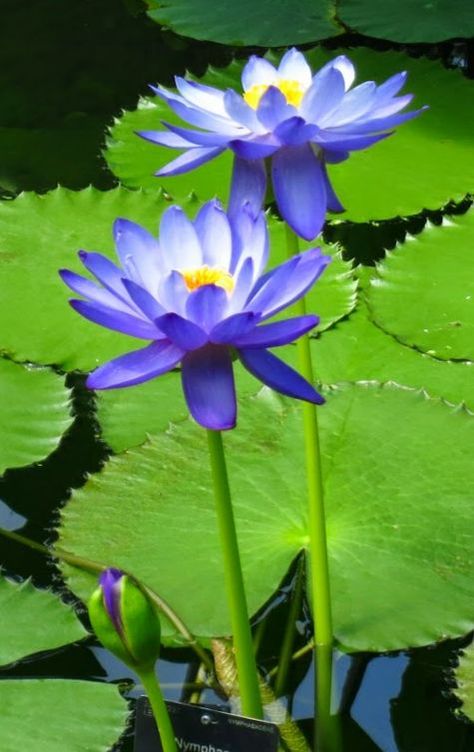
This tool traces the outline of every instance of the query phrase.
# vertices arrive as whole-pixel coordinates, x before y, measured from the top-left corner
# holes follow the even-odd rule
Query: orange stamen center
[[[181,274],[188,289],[191,291],[203,286],[213,284],[221,287],[229,293],[234,289],[234,280],[232,275],[228,272],[218,267],[210,267],[205,265],[200,267],[192,268],[181,270]]]
[[[300,82],[296,80],[286,79],[281,79],[274,84],[284,95],[288,104],[298,107],[300,105],[305,93],[305,90]],[[243,94],[244,99],[252,108],[257,109],[262,96],[270,86],[263,84],[256,84]]]

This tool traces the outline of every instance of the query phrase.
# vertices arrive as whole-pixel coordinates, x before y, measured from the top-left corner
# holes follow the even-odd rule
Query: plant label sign
[[[279,740],[277,725],[271,723],[240,716],[201,706],[169,701],[166,703],[174,730],[178,752],[250,752],[277,752]],[[162,747],[148,700],[144,695],[138,699],[136,711],[134,752],[162,752]]]

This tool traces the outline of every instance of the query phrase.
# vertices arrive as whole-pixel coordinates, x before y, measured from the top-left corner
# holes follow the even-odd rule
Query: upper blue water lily
[[[180,118],[200,130],[190,129],[163,122],[168,131],[140,131],[139,135],[157,144],[185,151],[155,174],[159,176],[177,175],[203,164],[230,147],[235,156],[229,212],[248,200],[258,211],[264,199],[266,187],[265,159],[270,158],[274,196],[282,216],[297,234],[311,241],[321,231],[327,210],[344,211],[328,179],[326,164],[344,161],[351,151],[363,149],[390,135],[394,127],[417,116],[422,110],[400,113],[411,101],[413,95],[396,96],[405,83],[406,73],[397,73],[380,86],[369,80],[351,89],[355,76],[354,66],[346,56],[340,55],[320,69],[314,76],[303,54],[293,48],[285,54],[277,68],[264,58],[252,56],[242,72],[242,95],[231,89],[225,91],[176,77],[177,94],[160,86],[152,88]]]
[[[236,420],[236,401],[232,361],[235,354],[248,370],[264,383],[286,395],[317,403],[324,401],[311,385],[266,348],[288,344],[318,324],[317,316],[307,315],[267,324],[263,323],[306,293],[331,260],[317,248],[309,249],[263,275],[268,256],[268,233],[263,212],[256,215],[245,206],[230,219],[215,200],[203,205],[194,221],[190,221],[179,207],[173,206],[166,210],[161,221],[159,240],[142,227],[125,219],[118,219],[113,227],[119,267],[100,254],[81,251],[79,255],[86,269],[94,275],[99,285],[69,270],[60,270],[62,278],[70,288],[84,298],[69,301],[75,310],[95,323],[152,342],[144,348],[127,353],[101,366],[88,377],[87,385],[96,390],[134,385],[163,374],[180,364],[184,394],[190,411],[196,421],[207,428],[218,430],[234,428]]]

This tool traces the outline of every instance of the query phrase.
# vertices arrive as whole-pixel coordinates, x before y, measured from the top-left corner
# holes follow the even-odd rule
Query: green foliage
[[[19,585],[0,576],[0,612],[9,616],[2,619],[0,647],[0,665],[14,662],[25,656],[48,649],[53,649],[74,641],[84,638],[87,634],[75,616],[73,611],[50,592],[35,589],[28,580]]]
[[[274,46],[283,46],[313,41],[336,35],[342,31],[337,25],[334,19],[335,8],[331,0],[306,0],[296,3],[289,3],[285,0],[242,0],[238,5],[228,1],[217,3],[207,0],[197,4],[191,0],[173,0],[164,4],[158,0],[146,0],[149,7],[149,16],[158,23],[171,27],[176,33],[196,39],[203,39],[231,45]]]
[[[377,52],[364,48],[347,50],[314,50],[306,56],[315,70],[339,53],[346,53],[356,65],[359,82],[372,79],[379,83],[395,73],[405,69],[409,72],[407,90],[415,94],[414,106],[430,105],[430,109],[415,120],[399,127],[394,135],[369,149],[353,153],[348,161],[329,167],[332,180],[346,210],[342,217],[358,222],[415,214],[424,208],[437,209],[452,200],[459,200],[474,189],[474,151],[471,135],[474,128],[474,109],[470,105],[472,84],[457,71],[445,69],[439,62],[424,58],[414,59],[401,52]],[[155,98],[141,99],[137,110],[125,113],[113,126],[105,155],[111,169],[129,187],[163,187],[178,201],[194,191],[204,200],[217,194],[225,201],[227,195],[232,158],[226,153],[199,168],[183,175],[167,178],[154,178],[153,173],[176,156],[177,151],[145,142],[134,133],[139,130],[159,130],[163,119],[175,123],[179,120],[162,101]],[[224,71],[210,68],[201,81],[212,86],[241,90],[240,75],[244,62],[234,62]]]
[[[348,650],[388,650],[429,643],[444,636],[463,634],[472,626],[472,560],[469,547],[474,526],[471,490],[474,474],[471,458],[474,423],[467,413],[403,388],[353,385],[328,394],[328,403],[320,412],[336,639]],[[163,596],[196,634],[202,637],[229,634],[230,628],[223,589],[221,560],[207,466],[206,446],[202,431],[188,420],[137,449],[111,459],[101,474],[91,477],[63,512],[59,546],[77,554],[133,572],[140,580]],[[239,429],[226,435],[230,476],[250,610],[255,613],[274,592],[295,555],[308,544],[304,474],[294,471],[301,463],[302,441],[300,410],[285,406],[265,389],[260,398],[247,399],[240,406]],[[88,596],[95,583],[89,575],[66,568],[71,588],[83,598]],[[140,481],[137,505],[137,477]]]
[[[470,0],[438,0],[422,5],[416,0],[391,0],[378,5],[369,0],[308,0],[296,3],[289,3],[282,0],[246,0],[237,5],[228,1],[217,4],[207,0],[197,5],[193,0],[169,0],[165,3],[155,0],[146,0],[149,8],[149,16],[158,23],[171,27],[176,33],[196,39],[202,39],[233,45],[247,45],[267,47],[286,46],[305,43],[336,36],[348,28],[364,35],[406,43],[435,42],[452,38],[473,36],[474,30],[474,12]]]
[[[0,359],[0,424],[3,428],[0,432],[0,474],[9,468],[27,465],[47,457],[57,446],[63,434],[73,422],[70,413],[69,392],[64,385],[64,379],[47,369],[19,365],[4,359]]]
[[[383,263],[378,266],[377,275],[372,281],[369,299],[369,305],[375,322],[402,342],[442,359],[474,360],[474,292],[472,282],[474,275],[474,256],[472,252],[474,241],[474,210],[462,216],[444,219],[441,228],[429,225],[419,236],[411,237],[393,253],[389,253]]]
[[[2,752],[14,752],[30,748],[33,740],[35,752],[103,752],[111,747],[123,731],[127,716],[127,709],[114,684],[73,680],[43,679],[20,679],[0,682],[0,702],[2,709]]]

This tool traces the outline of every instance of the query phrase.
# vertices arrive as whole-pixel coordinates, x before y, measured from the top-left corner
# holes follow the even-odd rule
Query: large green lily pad
[[[120,696],[115,685],[95,682],[53,679],[41,680],[22,680],[0,681],[0,702],[2,710],[2,752],[17,752],[21,749],[31,749],[33,739],[35,752],[85,752],[103,752],[110,749],[124,730],[127,717],[127,705]]]
[[[284,0],[244,0],[237,5],[227,1],[216,3],[211,0],[205,0],[197,5],[193,0],[172,0],[165,4],[156,0],[146,0],[149,7],[149,16],[158,23],[170,27],[180,35],[232,45],[273,46],[283,46],[313,41],[336,35],[342,31],[335,21],[335,9],[331,0],[306,0],[296,3],[289,3]]]
[[[376,323],[401,341],[439,358],[474,361],[474,256],[472,252],[474,241],[474,211],[470,210],[467,214],[457,217],[445,218],[440,228],[429,224],[420,235],[409,238],[383,261],[377,268],[378,274],[372,281],[369,298],[370,309]]]
[[[311,343],[315,373],[319,381],[327,385],[336,385],[342,382],[370,381],[387,382],[391,381],[412,388],[423,388],[430,396],[441,397],[453,404],[465,403],[468,408],[474,412],[474,383],[472,366],[470,362],[441,361],[402,344],[379,328],[370,318],[365,302],[361,300],[356,311],[329,331]]]
[[[404,43],[431,43],[458,37],[470,37],[474,35],[474,8],[470,0],[437,0],[420,4],[419,0],[387,0],[382,4],[376,5],[370,0],[342,0],[338,5],[338,17],[345,25],[361,34]]]
[[[0,424],[2,428],[0,435],[0,473],[9,468],[27,465],[45,458],[57,447],[62,435],[73,422],[70,414],[69,391],[64,385],[64,379],[47,369],[19,365],[4,359],[0,359],[0,390],[2,397],[0,404]]]
[[[59,598],[50,592],[34,588],[30,582],[26,581],[20,585],[0,576],[0,611],[3,615],[0,632],[0,665],[11,663],[27,655],[54,648],[82,639],[87,635],[71,608],[62,603]]]
[[[468,413],[404,388],[353,385],[329,394],[327,405],[320,409],[331,575],[336,636],[340,644],[349,650],[385,650],[427,644],[446,636],[463,634],[473,626],[472,611],[474,562],[471,546],[474,518],[472,498],[474,422]],[[90,478],[62,512],[59,546],[77,554],[130,571],[163,596],[196,634],[204,638],[231,632],[223,591],[221,562],[203,431],[187,420],[142,447],[112,458],[101,473]],[[264,390],[263,395],[241,404],[238,430],[226,434],[225,442],[250,610],[255,613],[276,589],[293,558],[308,542],[300,412]],[[66,567],[70,586],[80,597],[87,597],[95,584],[94,577]]]
[[[306,53],[311,64],[315,70],[338,54],[345,53],[355,62],[359,81],[374,80],[379,83],[398,71],[408,70],[406,90],[415,93],[414,107],[429,104],[430,109],[415,120],[399,127],[393,136],[367,150],[353,153],[348,161],[330,167],[331,178],[346,210],[342,217],[358,222],[417,214],[422,208],[437,209],[452,200],[459,200],[474,189],[474,149],[471,136],[474,129],[474,109],[470,106],[473,84],[457,70],[447,70],[439,62],[422,58],[415,59],[399,52],[378,52],[360,49],[327,51],[319,49]],[[169,178],[154,178],[153,173],[176,156],[180,152],[151,144],[136,136],[135,131],[162,129],[161,120],[178,121],[169,109],[158,98],[144,98],[134,112],[126,112],[113,126],[106,156],[112,171],[129,187],[163,186],[175,199],[185,198],[193,189],[204,200],[217,194],[226,201],[231,173],[231,159],[228,153],[186,174]],[[240,74],[244,63],[234,61],[226,70],[209,69],[202,79],[206,84],[225,89],[231,87],[241,92]]]

